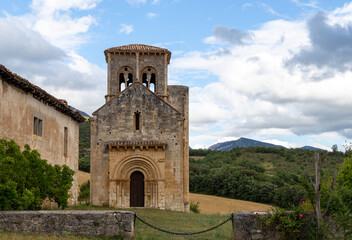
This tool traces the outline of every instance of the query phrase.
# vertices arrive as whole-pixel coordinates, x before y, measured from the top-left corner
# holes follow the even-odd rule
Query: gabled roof
[[[114,99],[118,98],[123,96],[123,94],[128,94],[128,93],[131,89],[131,88],[139,86],[145,91],[147,92],[145,93],[151,94],[157,99],[170,108],[178,114],[183,118],[182,114],[175,108],[173,106],[166,102],[161,98],[149,89],[142,85],[143,84],[139,82],[135,82],[129,86],[121,92],[119,93],[115,96],[108,102],[107,102],[102,106],[94,112],[92,114],[93,116],[98,114],[97,113],[102,109],[106,107],[107,105],[112,103]]]
[[[66,101],[58,99],[48,93],[39,87],[31,83],[27,80],[9,70],[4,66],[0,64],[0,79],[20,89],[26,93],[32,94],[34,98],[45,103],[54,108],[58,111],[64,114],[69,116],[76,121],[81,122],[85,121],[85,119],[78,111],[73,109],[68,106]]]
[[[141,44],[129,44],[131,45],[127,45],[109,48],[104,51],[105,56],[107,62],[107,53],[112,52],[120,53],[123,52],[131,52],[150,53],[164,53],[168,55],[168,63],[170,60],[171,56],[171,52],[167,49],[153,46]]]

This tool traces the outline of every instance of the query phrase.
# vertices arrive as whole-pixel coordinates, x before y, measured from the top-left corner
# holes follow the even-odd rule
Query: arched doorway
[[[130,177],[130,207],[144,207],[144,194],[145,196],[144,189],[144,177],[143,173],[139,171],[136,171],[132,173]]]

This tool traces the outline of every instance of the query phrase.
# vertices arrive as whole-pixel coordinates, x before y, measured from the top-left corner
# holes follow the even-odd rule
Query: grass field
[[[153,225],[169,231],[180,232],[195,232],[204,230],[216,225],[229,218],[231,213],[237,211],[265,211],[271,208],[269,205],[245,201],[191,193],[190,200],[199,203],[200,214],[168,211],[153,209],[127,209],[130,211],[136,212],[139,217]],[[180,240],[195,239],[210,240],[214,239],[221,240],[233,239],[231,220],[219,228],[209,232],[197,235],[189,236],[178,236],[160,232],[147,226],[137,219],[134,240],[163,240],[167,239],[174,240]],[[9,233],[0,233],[0,240],[4,239],[17,240],[43,240],[47,239],[60,240],[82,240],[95,239],[97,238],[77,237],[69,235],[59,236],[42,236],[25,234]],[[113,208],[105,207],[98,207],[82,205],[81,206],[71,207],[66,210],[113,210]],[[89,173],[79,171],[79,185],[89,180],[90,176]]]
[[[237,211],[266,211],[270,209],[269,205],[258,203],[247,201],[238,200],[206,195],[200,194],[190,193],[190,201],[199,202],[199,209],[201,213],[208,214],[230,214]],[[78,180],[80,185],[90,179],[89,174],[81,171],[79,171],[79,176]]]
[[[89,180],[90,180],[90,173],[82,172],[84,171],[79,171],[78,174],[78,183],[80,187],[81,185]]]
[[[214,214],[216,215],[187,213],[152,209],[130,209],[130,211],[136,212],[139,217],[153,225],[166,230],[178,232],[195,232],[204,230],[220,223],[230,217],[230,215],[224,215]],[[158,231],[147,226],[138,220],[136,220],[134,240],[163,240],[167,239],[174,240],[201,239],[207,240],[216,239],[222,240],[233,239],[232,226],[230,221],[215,230],[202,234],[190,236],[180,236],[172,235]],[[52,236],[43,236],[25,234],[9,233],[0,233],[0,239],[27,240],[27,239],[31,240],[38,239],[38,240],[51,239],[75,240],[82,239],[95,239],[97,238],[78,237],[66,235],[60,237]],[[79,207],[71,208],[70,210],[74,209],[78,210],[87,209],[94,210],[111,209],[106,207],[91,207],[87,206],[85,207]]]

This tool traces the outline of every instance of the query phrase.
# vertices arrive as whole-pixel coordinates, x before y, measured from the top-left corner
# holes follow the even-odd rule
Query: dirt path
[[[214,196],[190,193],[190,200],[195,202],[199,202],[199,208],[201,213],[208,214],[227,214],[238,211],[266,211],[270,209],[269,205],[258,203],[247,201],[238,200],[225,198]],[[90,174],[85,172],[79,171],[78,175],[78,179],[79,185],[83,184],[90,179]]]

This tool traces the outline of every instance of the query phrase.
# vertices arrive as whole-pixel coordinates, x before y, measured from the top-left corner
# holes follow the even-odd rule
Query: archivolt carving
[[[135,171],[140,171],[144,174],[145,178],[145,180],[161,180],[161,174],[160,170],[158,166],[153,160],[142,155],[132,155],[134,156],[129,156],[119,161],[113,169],[112,173],[115,174],[111,177],[114,179],[122,179],[129,180],[131,174]]]

